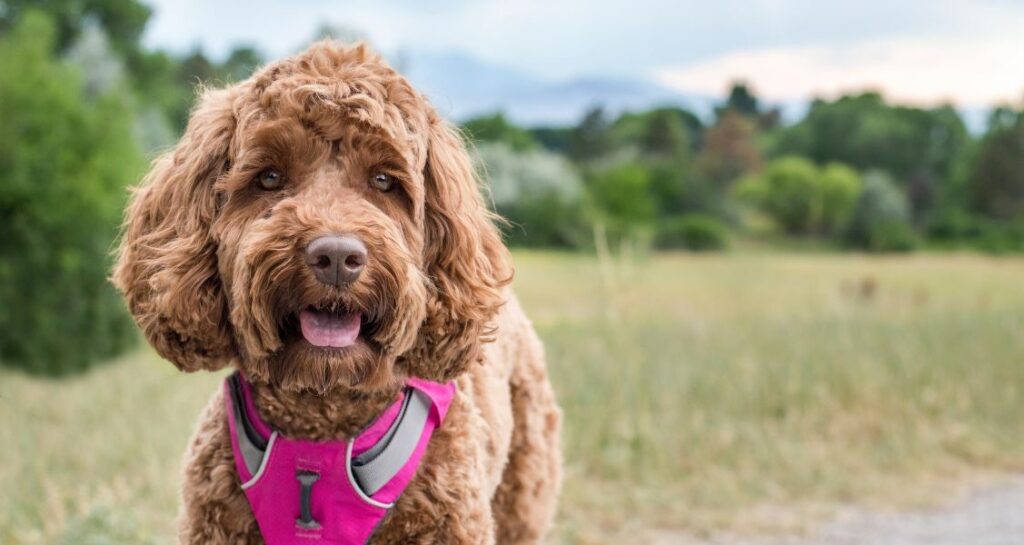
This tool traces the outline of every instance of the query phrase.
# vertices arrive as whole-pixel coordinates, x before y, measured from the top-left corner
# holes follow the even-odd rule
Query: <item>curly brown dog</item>
[[[457,394],[440,429],[433,435],[414,479],[374,533],[373,544],[503,544],[540,542],[552,520],[560,484],[559,413],[547,376],[541,344],[511,291],[511,261],[482,198],[463,142],[420,93],[365,46],[342,48],[323,41],[297,56],[266,66],[247,80],[224,89],[204,91],[178,145],[157,159],[128,206],[114,279],[149,342],[164,357],[186,372],[234,367],[250,382],[258,414],[283,435],[312,440],[339,440],[357,433],[395,399],[407,377],[456,382]],[[191,544],[263,544],[234,463],[223,395],[219,391],[204,410],[186,455],[179,541]]]

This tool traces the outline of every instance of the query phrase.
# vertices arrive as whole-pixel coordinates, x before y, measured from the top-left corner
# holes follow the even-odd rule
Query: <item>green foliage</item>
[[[721,120],[730,113],[738,115],[756,124],[760,129],[769,130],[776,128],[781,119],[781,111],[777,108],[763,110],[760,102],[749,85],[742,81],[737,81],[732,84],[727,99],[719,106],[715,108],[715,114],[716,120]]]
[[[852,212],[854,204],[862,189],[861,179],[857,172],[845,165],[838,163],[830,163],[821,170],[819,181],[819,185],[821,208],[819,223],[821,232],[836,233],[846,225]]]
[[[715,217],[703,214],[696,213],[667,218],[660,223],[655,238],[655,246],[664,249],[683,249],[699,251],[721,250],[727,246],[727,230],[724,224]]]
[[[861,188],[860,178],[851,168],[838,164],[830,164],[821,170],[805,158],[792,156],[773,160],[759,177],[746,177],[737,187],[736,194],[742,198],[757,205],[790,234],[835,234],[846,224]]]
[[[538,149],[518,153],[506,144],[485,142],[476,147],[477,166],[482,178],[489,183],[495,210],[508,221],[504,226],[507,241],[510,245],[578,248],[585,242],[589,230],[584,215],[582,183],[573,166],[563,157]]]
[[[674,112],[665,110],[653,112],[640,142],[642,153],[654,157],[684,159],[689,157],[690,145],[688,136],[682,122]]]
[[[503,143],[516,151],[526,151],[536,147],[536,143],[530,133],[520,127],[509,122],[501,111],[491,115],[475,117],[462,124],[464,129],[475,142],[498,142]]]
[[[602,108],[594,108],[587,112],[579,125],[569,131],[567,138],[567,152],[572,159],[581,162],[586,162],[601,158],[613,149],[613,144],[609,124]]]
[[[126,53],[136,49],[140,38],[151,13],[150,8],[136,0],[47,0],[43,2],[36,0],[3,0],[0,4],[0,29],[6,30],[15,26],[19,18],[25,13],[32,10],[45,13],[53,20],[55,28],[55,44],[58,51],[63,51],[72,44],[83,30],[91,21],[95,21],[101,25],[117,50]]]
[[[804,119],[795,125],[782,131],[776,142],[773,155],[802,155],[819,164],[830,162],[841,162],[861,171],[872,169],[884,170],[900,180],[905,180],[916,173],[930,177],[936,182],[946,180],[968,141],[966,127],[954,109],[947,107],[930,110],[887,105],[879,94],[867,93],[853,96],[845,96],[833,102],[815,101]]]
[[[612,236],[634,236],[651,226],[656,216],[657,206],[650,190],[651,184],[650,171],[640,164],[629,163],[616,166],[590,174],[586,182],[590,197]]]
[[[760,203],[762,208],[778,222],[787,232],[796,234],[810,232],[816,222],[819,198],[817,185],[819,173],[813,163],[800,157],[785,157],[773,161],[765,170],[760,180],[765,187],[760,193],[765,198]],[[753,193],[747,188],[747,193]]]
[[[931,219],[927,227],[927,234],[931,242],[938,248],[957,248],[968,247],[992,253],[1024,252],[1024,219],[1008,222],[997,221],[956,208],[939,210]]]
[[[758,99],[749,85],[743,82],[735,82],[729,90],[729,96],[725,99],[725,103],[720,107],[715,110],[716,117],[721,118],[727,112],[731,111],[747,118],[756,118],[761,113],[761,109]]]
[[[570,135],[572,131],[572,127],[533,127],[527,131],[536,142],[542,147],[547,150],[565,155],[568,155]]]
[[[718,215],[723,211],[723,199],[715,187],[697,172],[691,163],[671,160],[648,160],[643,163],[650,173],[650,192],[656,204],[659,217],[666,217],[680,214],[697,212]]]
[[[1015,115],[1005,109],[993,116],[990,132],[983,139],[971,169],[967,184],[968,205],[974,210],[991,218],[1006,221],[1024,219],[1024,112]]]
[[[119,222],[125,187],[139,174],[142,164],[131,133],[131,114],[124,97],[111,95],[88,99],[80,88],[80,80],[74,70],[52,59],[55,43],[54,26],[44,14],[24,12],[16,26],[0,40],[0,138],[0,275],[0,363],[39,373],[56,374],[81,369],[92,362],[116,354],[133,340],[133,330],[120,300],[106,280],[111,246]]]
[[[864,187],[855,205],[846,237],[847,242],[857,248],[875,252],[906,251],[913,249],[917,245],[916,237],[910,224],[909,208],[905,197],[886,174],[879,172],[874,172],[865,176]]]
[[[649,166],[650,176],[650,190],[657,207],[659,215],[665,216],[681,212],[685,209],[686,187],[686,170],[680,162],[666,160],[657,162]]]
[[[619,116],[611,126],[612,137],[617,146],[634,146],[644,155],[666,158],[684,159],[690,157],[697,149],[702,139],[704,127],[699,118],[691,112],[680,108],[664,107],[642,112],[627,112]]]
[[[219,68],[220,73],[225,80],[231,82],[241,81],[250,76],[254,70],[264,63],[262,55],[258,50],[250,46],[241,46],[234,48]]]

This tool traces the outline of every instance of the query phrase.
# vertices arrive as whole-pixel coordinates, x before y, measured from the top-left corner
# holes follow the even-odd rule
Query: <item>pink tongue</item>
[[[361,314],[357,312],[345,314],[307,310],[302,310],[299,315],[301,330],[304,338],[311,344],[318,347],[329,347],[340,348],[350,346],[354,343],[358,336],[360,329]]]

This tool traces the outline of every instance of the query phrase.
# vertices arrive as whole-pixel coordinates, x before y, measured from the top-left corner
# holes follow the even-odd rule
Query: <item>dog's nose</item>
[[[353,236],[329,235],[317,238],[308,245],[306,251],[306,259],[316,278],[322,283],[334,286],[349,284],[357,280],[367,262],[367,250],[362,241]]]

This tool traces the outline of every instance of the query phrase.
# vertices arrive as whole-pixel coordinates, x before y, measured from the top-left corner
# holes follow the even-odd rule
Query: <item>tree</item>
[[[689,159],[691,149],[688,135],[682,121],[674,111],[662,109],[652,112],[648,121],[647,126],[640,140],[640,146],[641,152],[650,157],[669,159],[684,161]]]
[[[480,116],[471,119],[462,124],[465,130],[474,141],[481,142],[500,142],[505,144],[516,151],[524,151],[536,148],[536,143],[529,132],[509,122],[501,111],[490,115]]]
[[[570,135],[573,129],[570,127],[533,127],[527,130],[531,136],[540,146],[549,151],[568,156]]]
[[[716,119],[721,119],[728,112],[735,112],[752,122],[761,130],[771,130],[777,127],[781,120],[781,112],[778,107],[764,110],[750,86],[746,82],[738,81],[732,84],[726,101],[715,108]]]
[[[827,234],[837,233],[847,225],[858,197],[862,190],[862,183],[861,178],[856,171],[849,167],[840,163],[831,163],[821,169],[819,181],[820,205],[820,217],[817,223],[817,230]]]
[[[606,223],[610,234],[617,237],[634,238],[646,229],[651,227],[656,216],[657,207],[650,190],[650,175],[648,170],[641,165],[635,164],[622,164],[608,169],[592,173],[588,178],[587,188],[595,206],[602,218]]]
[[[948,106],[929,110],[888,105],[877,92],[842,97],[832,102],[815,100],[804,120],[780,132],[772,152],[774,156],[802,155],[819,164],[841,162],[861,171],[884,170],[904,184],[914,176],[931,178],[928,182],[933,185],[946,182],[951,176],[954,165],[970,141],[965,125],[954,109]]]
[[[251,75],[253,71],[264,63],[264,59],[261,53],[253,47],[249,46],[238,46],[233,49],[224,62],[220,65],[219,70],[221,78],[229,82],[233,82],[243,80]]]
[[[725,112],[715,125],[707,130],[703,149],[698,159],[698,168],[710,181],[719,187],[726,188],[742,175],[759,169],[761,164],[760,154],[754,142],[755,130],[753,124],[736,111],[730,110]]]
[[[134,329],[119,297],[106,280],[110,263],[109,254],[119,221],[126,187],[140,172],[143,163],[133,140],[129,97],[114,95],[88,97],[74,69],[53,59],[56,42],[55,25],[44,15],[26,10],[0,43],[0,142],[0,268],[0,363],[39,373],[56,374],[79,369],[95,361],[115,355],[134,339]]]
[[[845,165],[831,163],[821,170],[811,162],[798,156],[790,156],[772,160],[761,175],[745,179],[737,188],[737,193],[756,204],[790,234],[836,234],[845,226],[861,188],[861,182],[857,173]]]
[[[974,211],[1000,221],[1024,220],[1024,113],[1017,114],[1015,121],[1004,112],[1000,121],[990,124],[993,128],[982,141],[968,179],[968,192],[969,204]]]
[[[731,110],[749,118],[756,118],[760,113],[759,102],[757,98],[753,93],[747,83],[741,81],[739,82],[734,82],[730,90],[729,95],[725,103],[715,111],[720,118],[727,111]]]
[[[9,29],[16,25],[20,17],[28,11],[43,12],[54,21],[55,31],[54,41],[58,51],[63,52],[78,39],[79,33],[90,24],[98,24],[105,32],[115,49],[125,56],[138,48],[139,40],[152,12],[151,8],[136,0],[47,0],[43,2],[36,0],[4,0],[0,5],[0,31]]]
[[[613,148],[610,136],[609,125],[602,108],[596,107],[587,111],[579,125],[568,134],[568,152],[570,157],[577,161],[584,162],[600,158],[609,152]]]
[[[220,79],[220,73],[217,66],[207,57],[201,49],[195,48],[192,52],[181,61],[179,73],[179,81],[182,85],[191,87],[201,83],[214,82]]]
[[[634,146],[642,152],[665,150],[665,146],[675,148],[671,155],[684,155],[688,157],[698,150],[702,142],[704,126],[699,117],[687,110],[676,107],[663,107],[643,112],[623,112],[611,126],[612,139],[617,146]],[[675,144],[656,144],[656,140],[673,139]],[[682,135],[666,135],[665,132],[675,132],[677,127],[682,129]],[[679,145],[680,141],[685,141],[689,147],[685,150]]]
[[[910,224],[910,213],[906,198],[886,173],[877,171],[866,175],[864,182],[864,188],[855,204],[846,237],[847,242],[855,247],[876,252],[912,250],[916,243],[914,234]]]

